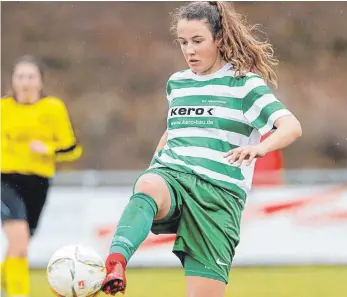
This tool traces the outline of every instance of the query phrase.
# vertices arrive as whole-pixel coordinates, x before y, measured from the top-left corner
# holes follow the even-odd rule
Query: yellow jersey
[[[54,97],[45,97],[32,104],[23,104],[19,103],[12,97],[6,97],[1,99],[1,173],[10,173],[33,174],[49,178],[54,175],[56,168],[56,162],[72,161],[78,159],[82,153],[82,148],[77,142],[66,107],[62,100]],[[47,146],[48,150],[46,154],[37,153],[30,150],[30,142],[34,140],[38,140],[42,142]]]

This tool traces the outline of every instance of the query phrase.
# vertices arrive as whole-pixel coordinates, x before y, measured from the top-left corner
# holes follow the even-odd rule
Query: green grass
[[[306,267],[284,267],[266,268],[262,267],[250,268],[233,268],[225,297],[347,297],[347,266],[318,266]],[[129,269],[127,274],[128,282],[128,289],[125,297],[185,297],[185,281],[182,269]],[[32,271],[32,292],[31,297],[40,297],[55,296],[50,291],[46,280],[44,271],[38,270]],[[98,297],[107,296],[100,294]]]

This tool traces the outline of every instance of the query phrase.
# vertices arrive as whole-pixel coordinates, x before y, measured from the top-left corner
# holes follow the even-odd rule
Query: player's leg
[[[153,222],[153,220],[159,220],[167,216],[171,205],[171,200],[170,193],[165,181],[161,176],[151,173],[141,175],[134,188],[134,192],[120,219],[114,236],[112,242],[110,250],[113,253],[120,253],[124,255],[126,261],[128,261],[137,248],[148,235]]]
[[[29,265],[27,257],[27,250],[30,238],[28,225],[25,220],[9,220],[3,222],[3,229],[8,241],[8,248],[6,256],[3,263],[3,279],[6,292],[9,297],[16,296],[29,296]]]
[[[114,294],[118,292],[124,292],[126,284],[124,272],[128,261],[140,245],[148,236],[154,220],[159,220],[166,217],[170,211],[171,207],[171,197],[169,189],[163,177],[154,173],[146,173],[137,180],[134,189],[134,193],[122,214],[113,238],[110,250],[110,255],[106,261],[107,277],[103,285],[103,289],[106,294]]]
[[[30,235],[34,236],[40,220],[41,215],[47,199],[48,192],[50,185],[50,179],[34,175],[32,176],[27,176],[26,178],[27,188],[26,195],[23,194],[23,199],[27,212],[27,219],[29,227]]]
[[[220,297],[224,295],[225,287],[228,281],[229,273],[236,247],[239,241],[240,221],[242,206],[235,197],[220,188],[192,175],[182,173],[177,179],[181,186],[180,194],[184,202],[184,208],[181,217],[174,247],[174,252],[180,259],[183,264],[187,281],[187,293],[189,297],[202,296],[215,296]]]
[[[187,278],[186,276],[187,297],[211,297],[209,296],[218,297],[223,297],[225,293],[226,284],[223,282],[212,279],[202,277],[192,276],[188,276]]]
[[[14,177],[2,174],[1,191],[1,217],[3,225],[3,229],[8,241],[7,251],[2,267],[2,276],[4,285],[7,292],[8,296],[29,296],[29,266],[27,258],[27,251],[30,237],[28,225],[26,218],[26,211],[24,203],[15,189],[15,187],[11,181]]]
[[[184,267],[186,279],[186,283],[187,297],[208,297],[212,296],[217,297],[223,297],[225,292],[226,284],[225,280],[219,275],[209,268],[191,257],[192,256],[186,255],[184,261]]]

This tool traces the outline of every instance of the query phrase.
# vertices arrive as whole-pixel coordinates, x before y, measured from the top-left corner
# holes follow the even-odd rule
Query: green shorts
[[[171,195],[171,207],[168,215],[163,219],[158,221],[154,221],[151,231],[155,234],[177,234],[173,249],[173,251],[180,260],[185,270],[185,275],[198,276],[216,279],[228,283],[229,273],[235,252],[235,249],[239,242],[240,224],[241,214],[243,207],[237,198],[221,188],[217,187],[195,175],[176,171],[166,168],[157,168],[145,171],[142,175],[148,173],[152,173],[160,175],[166,182],[169,188]]]

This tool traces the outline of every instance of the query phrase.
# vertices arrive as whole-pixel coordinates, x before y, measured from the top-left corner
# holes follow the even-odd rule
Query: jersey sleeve
[[[173,98],[172,98],[171,94],[172,88],[171,90],[171,85],[170,81],[173,76],[174,75],[172,75],[167,82],[166,87],[166,95],[167,101],[170,107],[171,102]]]
[[[56,161],[59,162],[73,161],[79,159],[82,153],[82,146],[78,142],[75,135],[67,109],[65,105],[62,101],[57,101],[55,105],[54,113],[55,146],[54,150],[56,157]]]
[[[169,94],[169,80],[166,85],[166,98],[168,102],[168,103],[170,106],[171,98]]]
[[[172,93],[173,89],[173,85],[175,81],[176,81],[182,77],[182,72],[177,72],[173,74],[172,74],[168,80],[166,86],[166,97],[169,105],[170,105],[173,99]]]
[[[274,124],[276,120],[283,116],[291,115],[291,112],[278,100],[269,87],[268,87],[263,79],[259,77],[247,80],[245,87],[249,90],[246,96],[242,100],[242,108],[244,116],[251,126],[258,130],[261,135],[264,135],[275,128]],[[260,85],[259,80],[263,81]]]

